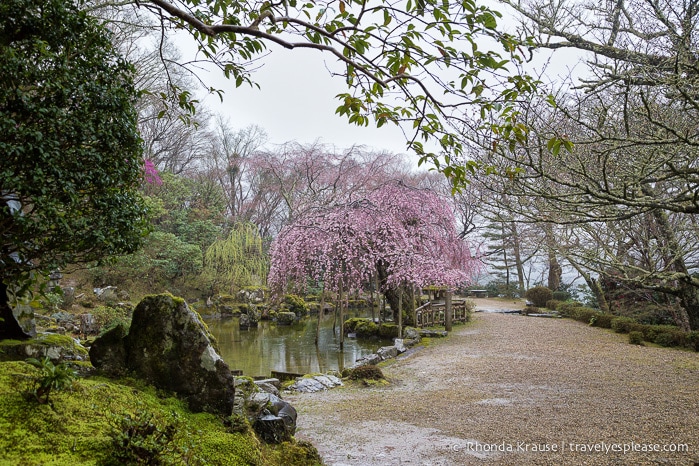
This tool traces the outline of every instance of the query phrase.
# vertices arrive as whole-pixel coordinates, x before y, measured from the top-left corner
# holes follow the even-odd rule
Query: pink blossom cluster
[[[429,285],[456,287],[469,282],[481,262],[470,253],[468,244],[458,237],[454,216],[449,200],[430,191],[412,188],[399,183],[384,185],[368,193],[364,199],[308,212],[291,224],[283,228],[271,247],[271,268],[269,276],[269,284],[276,289],[283,289],[288,285],[304,285],[309,278],[324,283],[327,290],[360,290],[376,273],[378,264],[384,265],[389,275],[384,286],[390,288],[411,284],[419,287]]]
[[[154,163],[150,160],[144,160],[144,164],[143,168],[144,172],[144,178],[147,183],[158,185],[162,185],[162,180],[159,175],[158,171]]]

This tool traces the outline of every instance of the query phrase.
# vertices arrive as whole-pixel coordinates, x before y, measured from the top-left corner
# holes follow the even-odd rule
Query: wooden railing
[[[416,327],[420,328],[434,326],[441,326],[445,325],[445,318],[446,304],[443,302],[429,302],[415,310],[415,317]],[[469,318],[465,300],[453,300],[452,305],[452,322],[466,322]]]

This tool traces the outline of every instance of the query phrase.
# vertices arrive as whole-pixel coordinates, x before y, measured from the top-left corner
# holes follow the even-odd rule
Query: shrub
[[[536,307],[545,307],[547,302],[553,298],[553,292],[549,288],[542,286],[538,286],[531,288],[525,292],[525,298],[532,302]]]
[[[287,294],[284,298],[284,302],[286,306],[290,312],[294,312],[299,317],[306,315],[309,311],[309,307],[303,298],[297,295],[293,294]]]
[[[598,311],[590,308],[582,307],[578,307],[573,311],[572,318],[578,321],[586,323],[591,325],[594,323],[593,318],[600,314]]]
[[[379,324],[379,336],[382,338],[397,338],[399,333],[398,325],[394,324],[384,323]]]
[[[612,322],[614,319],[616,317],[610,314],[597,313],[591,318],[590,323],[593,326],[603,328],[611,328]]]
[[[566,291],[562,291],[558,290],[559,291],[553,291],[553,295],[552,295],[554,300],[565,302],[572,298],[570,293]]]
[[[699,352],[699,331],[692,331],[687,334],[687,346],[695,351]]]
[[[546,308],[553,311],[557,310],[558,306],[564,302],[560,300],[558,300],[554,298],[546,302]]]
[[[31,357],[25,361],[39,370],[39,374],[34,381],[35,386],[32,393],[38,402],[42,404],[49,404],[49,399],[50,393],[54,390],[59,391],[72,386],[73,381],[77,377],[77,373],[68,367],[65,363],[61,363],[54,365],[50,358],[45,357],[40,360]]]
[[[522,309],[521,314],[527,316],[531,314],[534,314],[540,311],[539,310],[537,307],[531,306],[527,306]]]
[[[364,365],[358,367],[351,370],[348,377],[351,380],[380,380],[385,378],[380,368],[374,365]]]
[[[91,310],[90,314],[92,314],[100,328],[102,334],[119,324],[123,324],[127,328],[130,326],[131,316],[133,312],[133,306],[108,306],[100,305]]]
[[[658,345],[666,347],[683,347],[687,345],[687,333],[683,331],[678,328],[664,328],[659,331],[656,335],[654,341]]]
[[[628,336],[630,345],[631,344],[638,345],[642,345],[643,343],[643,336],[642,332],[638,331],[631,331]]]
[[[573,317],[577,309],[584,307],[581,303],[575,302],[565,302],[558,305],[558,312],[564,317],[574,318]]]
[[[355,328],[356,333],[358,337],[374,337],[378,336],[379,331],[379,327],[373,321],[369,320],[368,321],[360,322]]]
[[[109,464],[146,464],[151,465],[174,464],[178,458],[182,457],[184,453],[175,440],[180,426],[177,417],[171,423],[163,423],[155,419],[153,414],[146,412],[141,412],[134,416],[128,415],[114,419],[112,423],[110,460]]]
[[[612,319],[611,328],[617,333],[630,333],[635,328],[639,325],[634,318],[627,317],[616,317]]]

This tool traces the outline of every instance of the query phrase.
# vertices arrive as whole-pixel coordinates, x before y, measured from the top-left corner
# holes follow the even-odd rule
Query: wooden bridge
[[[415,316],[416,327],[421,328],[433,326],[445,326],[446,302],[429,302],[415,310]],[[462,322],[466,322],[470,319],[465,300],[453,300],[451,307],[452,316],[451,323]]]

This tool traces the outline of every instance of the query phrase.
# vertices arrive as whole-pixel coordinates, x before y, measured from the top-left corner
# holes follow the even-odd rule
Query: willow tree
[[[265,285],[269,268],[269,260],[264,248],[263,242],[255,225],[248,223],[239,223],[234,225],[228,237],[224,239],[215,241],[207,250],[205,254],[205,269],[204,273],[210,277],[211,281],[212,292],[216,292],[223,288],[231,292],[241,287],[248,286],[260,286]]]

